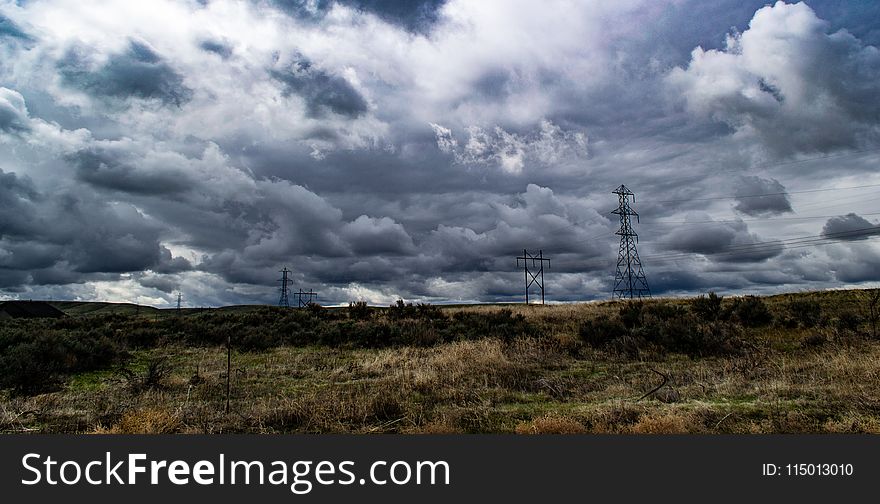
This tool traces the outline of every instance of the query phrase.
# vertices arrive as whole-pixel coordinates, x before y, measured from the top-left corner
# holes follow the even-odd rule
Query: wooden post
[[[226,402],[225,411],[228,415],[230,408],[230,397],[231,363],[231,335],[227,335],[227,369],[226,392]]]

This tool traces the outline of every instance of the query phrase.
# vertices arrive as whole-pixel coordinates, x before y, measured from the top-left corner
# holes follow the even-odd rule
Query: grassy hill
[[[880,432],[880,340],[877,336],[880,290],[802,293],[763,297],[712,297],[555,305],[399,306],[389,308],[289,309],[253,305],[204,310],[137,312],[136,306],[99,303],[59,303],[60,308],[78,316],[53,320],[6,320],[0,326],[0,432],[338,432],[701,433]],[[226,414],[227,340],[232,353],[230,413]]]
[[[71,316],[100,315],[116,314],[125,315],[149,315],[158,313],[162,310],[153,307],[126,303],[92,302],[66,301],[52,301],[51,304],[60,310]]]

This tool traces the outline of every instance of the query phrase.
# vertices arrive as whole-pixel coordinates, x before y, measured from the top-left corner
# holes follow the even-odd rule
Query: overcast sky
[[[654,295],[691,295],[709,291],[746,294],[870,285],[880,279],[880,241],[866,237],[880,217],[880,1],[818,1],[794,4],[733,0],[609,0],[583,1],[175,0],[128,1],[0,0],[0,298],[128,301],[167,307],[181,290],[186,306],[277,302],[279,269],[290,267],[293,289],[318,290],[322,304],[407,301],[514,301],[522,298],[523,280],[514,258],[525,249],[542,251],[553,260],[545,276],[548,300],[607,299],[611,294],[617,250],[614,188],[625,183],[636,195],[638,247]]]

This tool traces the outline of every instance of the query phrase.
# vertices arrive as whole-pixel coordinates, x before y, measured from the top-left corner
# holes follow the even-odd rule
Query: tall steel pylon
[[[288,274],[291,272],[285,267],[280,271],[282,274],[282,278],[278,280],[281,282],[280,297],[278,305],[281,307],[289,307],[289,279]]]
[[[541,293],[541,304],[544,305],[544,263],[546,262],[549,269],[551,259],[543,257],[543,251],[539,250],[538,254],[532,254],[524,249],[522,256],[517,257],[517,268],[522,260],[523,263],[525,284],[525,303],[529,305],[529,289],[533,284],[537,284]],[[532,264],[532,269],[529,268],[529,260]]]
[[[621,237],[620,242],[613,296],[620,299],[628,298],[629,299],[647,297],[651,297],[650,292],[638,253],[636,245],[639,237],[632,227],[630,217],[635,216],[638,223],[639,215],[630,207],[629,202],[630,196],[635,203],[635,195],[624,184],[611,193],[619,195],[619,207],[611,213],[619,215],[620,219],[620,229],[615,233]]]

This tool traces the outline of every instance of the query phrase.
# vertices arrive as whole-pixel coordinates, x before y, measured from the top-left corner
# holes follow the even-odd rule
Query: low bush
[[[358,320],[363,320],[368,319],[373,314],[368,304],[364,301],[349,302],[348,314],[351,319]]]
[[[601,315],[595,318],[589,319],[582,323],[579,330],[579,334],[582,341],[587,345],[596,348],[602,347],[608,345],[616,339],[629,334],[629,330],[619,318],[613,318],[605,315]]]
[[[819,325],[822,319],[822,309],[821,305],[818,301],[809,299],[794,299],[788,302],[787,308],[788,314],[794,324],[801,327],[810,328]]]
[[[42,392],[52,389],[65,377],[74,373],[109,367],[125,355],[120,346],[98,329],[77,334],[44,328],[34,330],[4,331],[0,338],[0,388],[9,388],[18,393],[30,394]]]
[[[709,292],[708,295],[701,295],[691,301],[690,309],[701,320],[709,322],[718,320],[722,312],[722,306],[723,296],[719,296],[714,292]]]
[[[768,325],[773,321],[773,316],[766,304],[762,299],[756,296],[745,296],[745,297],[734,299],[732,303],[726,312],[728,319],[733,320],[746,327],[760,327]]]
[[[637,356],[644,350],[650,348],[696,356],[736,354],[742,349],[742,336],[740,326],[719,320],[720,312],[716,313],[714,306],[720,306],[714,301],[703,301],[696,304],[702,308],[687,310],[680,306],[668,303],[630,303],[620,308],[617,318],[603,315],[584,321],[579,328],[580,339],[588,346],[609,349],[625,355]],[[703,320],[703,316],[716,319],[709,321]]]

